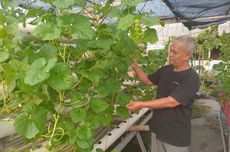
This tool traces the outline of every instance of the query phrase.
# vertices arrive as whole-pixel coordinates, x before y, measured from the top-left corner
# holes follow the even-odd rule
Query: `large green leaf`
[[[71,6],[75,3],[75,0],[55,0],[54,5],[59,8],[61,9],[65,9],[70,7]]]
[[[41,106],[38,106],[34,104],[30,104],[32,105],[28,105],[25,109],[24,112],[17,117],[16,118],[14,124],[16,131],[20,134],[29,139],[34,138],[35,138],[37,134],[41,133],[45,128],[45,124],[47,117],[47,110]]]
[[[44,69],[46,72],[47,72],[54,68],[56,64],[57,60],[57,58],[55,57],[50,59],[49,59],[47,64]]]
[[[0,13],[0,23],[3,24],[4,22],[4,16],[2,10]]]
[[[40,0],[46,3],[52,3],[56,0]]]
[[[109,50],[113,42],[113,41],[109,39],[107,40],[93,40],[88,42],[88,47],[90,48],[105,49]]]
[[[141,18],[141,22],[142,22],[146,25],[150,27],[159,23],[160,23],[161,26],[164,26],[164,21],[161,20],[155,16],[151,17],[142,16]]]
[[[79,62],[76,67],[77,68],[77,72],[81,74],[82,73],[89,72],[85,69],[90,69],[94,66],[95,62],[90,60],[84,60],[80,62]]]
[[[86,5],[87,3],[87,1],[85,0],[75,0],[75,2],[78,6],[82,6],[82,7]]]
[[[5,2],[7,6],[13,8],[18,6],[19,4],[19,0],[6,0]]]
[[[93,143],[93,135],[92,130],[89,124],[84,124],[86,125],[81,126],[76,129],[77,137],[77,144],[80,148],[85,149],[87,149],[91,147]]]
[[[90,142],[89,144],[86,140],[78,139],[77,141],[77,145],[82,149],[86,149],[90,148],[91,144],[90,146]]]
[[[60,121],[61,125],[61,126],[65,131],[65,135],[66,133],[69,137],[68,142],[71,144],[75,144],[76,140],[77,140],[76,127],[70,120],[62,120],[64,121]]]
[[[121,56],[123,56],[127,59],[128,59],[132,60],[133,58],[134,57],[130,58],[129,57],[133,56],[133,52],[137,49],[137,47],[133,40],[129,38],[126,34],[123,33],[125,32],[120,32],[120,31],[116,33],[116,38],[118,39],[117,48],[117,52],[120,52],[121,54]]]
[[[33,138],[37,137],[36,136],[39,132],[39,130],[35,123],[36,122],[33,122],[30,118],[29,120],[29,115],[26,113],[22,113],[24,114],[20,114],[16,119],[14,123],[15,128],[17,132],[18,133],[29,139]]]
[[[129,14],[121,18],[120,19],[118,23],[118,29],[125,30],[131,26],[134,22],[134,20],[135,16],[131,14]]]
[[[57,19],[57,24],[59,27],[63,27],[68,29],[68,30],[72,35],[74,38],[89,39],[93,38],[94,34],[95,36],[95,32],[91,27],[91,23],[90,23],[88,18],[84,16],[77,14],[66,14],[68,15],[60,16]]]
[[[74,109],[70,111],[70,114],[71,118],[75,124],[76,123],[83,122],[85,119],[87,115],[87,109]]]
[[[22,91],[24,92],[31,93],[32,93],[33,89],[33,86],[32,86],[25,84],[24,80],[23,79],[19,79],[17,83],[18,88]]]
[[[100,113],[97,114],[95,118],[95,119],[102,120],[104,120],[100,123],[105,126],[111,124],[113,121],[114,112],[114,108],[115,107],[111,106],[109,107],[104,111]]]
[[[5,16],[6,25],[5,29],[6,29],[8,33],[13,34],[16,36],[19,31],[18,26],[18,20],[15,18],[11,16]]]
[[[83,71],[83,70],[78,72],[84,77],[88,79],[93,82],[94,85],[97,86],[102,76],[102,73],[99,71],[94,70],[94,71],[85,70]]]
[[[56,65],[57,60],[56,58],[52,58],[47,62],[49,63],[47,63],[45,58],[40,58],[36,60],[35,60],[30,67],[26,72],[26,75],[24,81],[25,83],[30,85],[32,86],[37,84],[49,78],[50,74],[49,72],[53,67],[54,69],[55,63]]]
[[[34,9],[29,9],[26,14],[27,19],[28,18],[37,17],[38,15],[42,15],[42,14],[44,10],[41,8],[32,8]]]
[[[55,24],[47,23],[43,23],[41,24],[33,30],[32,35],[42,40],[53,40],[59,38],[61,34],[61,29],[58,28]]]
[[[14,60],[10,60],[9,65],[17,74],[18,75],[22,76],[21,75],[22,72],[24,75],[24,73],[29,67],[30,66],[26,63],[23,63],[23,61],[21,61],[13,59]]]
[[[103,71],[107,71],[109,67],[109,69],[110,69],[113,62],[113,59],[106,59],[102,60],[97,60],[94,66],[92,67],[99,70],[103,72]]]
[[[147,28],[147,29],[144,33],[144,35],[142,41],[148,43],[156,43],[158,40],[157,33],[155,29]]]
[[[91,105],[91,109],[96,113],[102,112],[108,108],[109,106],[109,105],[105,100],[101,99],[93,99],[90,101]]]
[[[4,70],[4,72],[6,84],[10,92],[13,91],[16,86],[16,81],[19,77],[18,78],[17,74],[12,68],[9,64],[3,64],[3,66],[2,66]]]
[[[115,17],[119,17],[121,14],[121,10],[118,8],[112,7],[108,15],[108,17],[114,18]]]
[[[127,75],[127,73],[125,72],[127,72],[130,65],[131,65],[131,61],[125,58],[120,58],[116,60],[115,63],[115,67],[123,74]]]
[[[48,113],[47,109],[46,109],[42,106],[34,104],[33,104],[29,105],[29,106],[25,108],[25,112],[26,112],[30,115],[30,119],[34,122],[35,122],[36,126],[39,130],[41,132],[45,129],[45,125],[47,118],[47,111]]]
[[[11,61],[7,64],[3,64],[4,73],[7,86],[10,92],[13,91],[16,86],[16,80],[23,80],[24,74],[24,73],[28,68],[28,64],[23,64],[25,63],[18,61],[20,60],[9,60]]]
[[[117,110],[117,114],[123,118],[126,119],[128,118],[130,114],[128,112],[126,108],[122,107],[118,107]]]
[[[122,4],[123,3],[129,6],[137,6],[135,5],[139,4],[145,0],[122,0]]]
[[[97,152],[104,152],[101,148],[97,148],[96,151]]]
[[[50,77],[47,81],[48,85],[52,87],[54,89],[58,91],[70,89],[72,85],[72,74],[70,69],[66,64],[62,63],[57,63],[55,67],[50,73],[51,73]]]
[[[85,124],[81,126],[76,129],[77,134],[77,138],[79,139],[88,140],[92,139],[93,135],[92,130],[90,125],[86,123],[87,124]]]
[[[86,24],[84,25],[89,26],[90,24],[89,19],[87,17],[77,14],[65,14],[67,15],[59,16],[58,16],[56,20],[57,20],[57,25],[60,27],[72,27],[77,25]]]
[[[71,28],[70,31],[73,35],[73,38],[77,38],[78,40],[78,38],[85,39],[92,39],[95,35],[95,31],[89,26],[84,25],[84,22],[81,26],[80,24]]]
[[[104,97],[110,94],[110,93],[114,93],[119,91],[121,84],[121,82],[116,80],[108,80],[104,81],[106,80],[101,80],[97,88],[95,89],[97,90],[99,95]]]
[[[129,94],[122,93],[118,93],[116,97],[116,102],[120,105],[124,106],[128,103],[130,102],[131,98]]]
[[[0,51],[0,63],[6,61],[8,59],[10,54],[6,51]]]
[[[76,107],[80,107],[86,104],[88,100],[85,96],[85,91],[83,91],[83,93],[79,91],[74,91],[74,89],[71,93],[71,98],[70,96],[71,100],[71,104],[72,102]]]
[[[93,128],[97,128],[103,125],[103,121],[101,121],[100,113],[96,114],[95,112],[91,111],[90,111],[87,116],[86,121],[89,122],[92,127]]]
[[[29,62],[32,62],[37,59],[41,57],[43,57],[47,60],[49,60],[49,59],[57,56],[57,48],[50,44],[44,44],[43,46],[36,51],[36,53],[33,53],[33,54],[29,56]]]

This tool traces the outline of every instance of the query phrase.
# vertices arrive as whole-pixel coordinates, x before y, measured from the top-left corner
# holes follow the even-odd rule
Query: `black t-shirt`
[[[148,75],[149,80],[158,86],[157,89],[157,98],[161,98],[170,96],[177,100],[181,105],[173,108],[165,108],[161,109],[153,110],[153,117],[151,123],[151,130],[156,133],[157,139],[167,143],[175,146],[182,147],[190,145],[191,141],[191,123],[192,109],[192,105],[194,101],[194,97],[199,88],[199,77],[195,70],[191,68],[187,70],[178,72],[173,71],[173,65],[168,65],[161,68],[156,72],[152,74]]]

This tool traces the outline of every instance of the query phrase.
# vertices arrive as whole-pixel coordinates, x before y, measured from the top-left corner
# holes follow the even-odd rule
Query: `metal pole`
[[[230,128],[228,126],[228,152],[230,152]]]
[[[139,132],[137,132],[136,137],[140,146],[142,152],[147,152],[146,148],[145,147],[144,143]]]
[[[223,132],[223,126],[222,126],[221,116],[220,113],[221,113],[221,109],[218,115],[218,118],[219,118],[220,131],[221,131],[221,139],[222,139],[223,149],[224,149],[224,152],[228,152],[226,151],[226,144],[225,145],[224,132]],[[229,134],[229,133],[228,133]],[[228,136],[229,136],[229,135]]]

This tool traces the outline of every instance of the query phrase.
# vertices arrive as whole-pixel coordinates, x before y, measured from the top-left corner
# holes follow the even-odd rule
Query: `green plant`
[[[230,34],[228,33],[223,33],[220,37],[220,41],[221,49],[220,47],[221,53],[221,58],[220,56],[221,62],[219,64],[215,65],[215,69],[218,70],[217,78],[219,82],[219,89],[224,95],[224,99],[229,99],[230,97],[230,63],[230,50],[229,52],[230,46]]]
[[[208,29],[207,29],[199,34],[196,38],[197,46],[196,44],[196,49],[198,54],[198,58],[199,64],[197,67],[199,74],[202,74],[204,70],[203,66],[203,61],[206,60],[212,60],[209,57],[209,52],[216,48],[219,48],[220,43],[218,29],[218,25],[213,25]]]
[[[38,8],[31,8],[25,4],[26,12],[18,7],[17,1],[12,1],[2,0],[1,3],[2,8],[0,14],[0,74],[1,92],[0,96],[1,102],[0,111],[2,116],[11,113],[16,113],[15,124],[16,131],[27,139],[35,141],[39,138],[43,138],[48,141],[48,148],[58,147],[65,144],[72,146],[75,151],[91,151],[94,140],[94,135],[93,130],[98,127],[111,124],[115,115],[119,115],[125,118],[129,115],[124,106],[129,102],[136,88],[132,88],[123,84],[124,80],[129,79],[127,72],[133,58],[141,60],[143,51],[142,47],[147,45],[147,43],[155,43],[157,39],[156,29],[150,28],[153,24],[163,23],[155,17],[141,12],[137,12],[135,6],[144,0],[122,0],[121,5],[117,6],[113,5],[113,0],[109,0],[102,4],[95,3],[82,0],[42,0],[52,6],[48,11]],[[18,27],[19,22],[26,26],[29,18],[33,20],[29,23],[37,27],[31,32],[21,32]],[[73,13],[70,11],[73,5],[78,5],[80,8],[79,12]],[[120,91],[121,86],[129,88],[128,94]],[[108,18],[112,19],[112,22],[105,22]],[[161,59],[159,59],[159,64],[162,64]]]

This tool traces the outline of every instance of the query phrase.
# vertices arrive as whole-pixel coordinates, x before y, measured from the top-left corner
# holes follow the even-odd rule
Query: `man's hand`
[[[131,68],[132,67],[134,71],[139,68],[138,63],[135,59],[133,59],[133,63],[131,64]]]
[[[134,112],[142,108],[142,102],[134,101],[126,105],[126,108],[130,111]]]
[[[133,60],[133,64],[132,62],[131,66],[135,72],[135,73],[140,80],[146,85],[152,85],[153,83],[149,80],[148,75],[143,72],[141,68],[142,67],[139,67],[138,63],[134,58]]]

